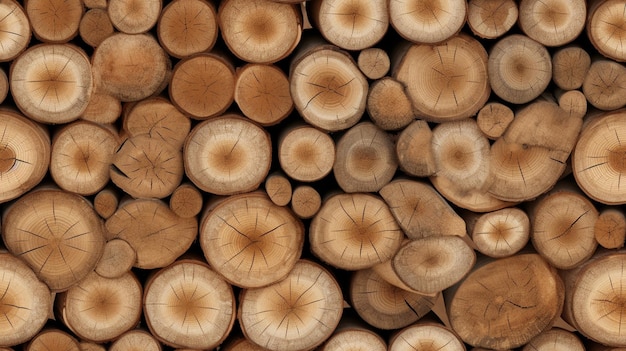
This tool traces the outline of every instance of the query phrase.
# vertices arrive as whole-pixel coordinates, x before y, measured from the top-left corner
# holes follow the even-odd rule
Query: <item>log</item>
[[[603,113],[590,121],[581,132],[571,157],[572,171],[577,184],[580,188],[589,198],[602,203],[612,205],[626,203],[626,197],[621,190],[621,178],[626,169],[624,161],[625,149],[622,145],[625,130],[622,121],[624,109],[611,112]]]
[[[107,241],[105,245],[103,253],[94,270],[99,275],[105,278],[113,279],[122,277],[131,270],[137,259],[137,255],[133,247],[126,241],[122,239],[115,238]]]
[[[66,125],[55,134],[52,141],[51,156],[49,171],[54,181],[61,189],[82,195],[92,195],[103,189],[110,182],[109,169],[113,161],[114,155],[119,142],[117,133],[104,126],[85,121],[76,121]]]
[[[306,185],[297,185],[293,191],[291,201],[291,208],[296,215],[302,219],[309,219],[315,216],[320,209],[322,204],[322,199],[320,194],[314,187]]]
[[[98,46],[108,37],[114,33],[114,28],[106,10],[97,8],[87,10],[80,20],[79,27],[79,34],[81,39],[86,43],[94,48]]]
[[[404,236],[385,202],[378,196],[366,193],[357,193],[347,194],[343,193],[332,196],[324,201],[321,208],[311,222],[309,230],[309,240],[312,253],[325,262],[337,268],[348,270],[356,270],[368,268],[391,259],[399,249]]]
[[[269,133],[258,125],[236,114],[228,114],[204,121],[194,127],[186,139],[183,151],[185,174],[200,190],[219,195],[228,195],[249,192],[257,189],[267,176],[271,167],[272,151],[272,146]]]
[[[51,308],[50,291],[47,285],[40,281],[31,268],[18,258],[4,251],[0,256],[0,284],[3,292],[0,301],[2,308],[2,322],[0,322],[0,346],[13,346],[24,343],[32,339],[44,326],[48,318],[48,312]]]
[[[0,109],[0,127],[3,131],[0,141],[0,176],[2,180],[0,184],[0,204],[17,198],[33,188],[43,180],[46,175],[50,160],[51,141],[48,131],[39,124],[14,111]]]
[[[543,258],[553,266],[559,269],[570,269],[574,268],[590,258],[596,250],[597,244],[594,227],[598,217],[598,212],[592,202],[578,192],[566,190],[560,190],[551,193],[537,200],[533,205],[533,209],[529,214],[532,229],[530,237],[534,247]]]
[[[204,200],[202,192],[193,185],[186,182],[180,185],[175,189],[170,197],[169,204],[170,209],[178,216],[182,218],[191,218],[196,216],[201,212]]]
[[[462,237],[466,235],[465,222],[454,210],[437,192],[432,186],[427,183],[409,179],[395,179],[381,189],[379,193],[386,203],[397,222],[406,236],[411,239],[417,239],[441,235],[454,235]]]
[[[435,163],[431,148],[432,140],[432,131],[428,124],[423,120],[417,119],[404,128],[400,133],[396,142],[396,156],[398,160],[398,165],[401,170],[407,174],[412,176],[423,177],[432,176],[435,172]]]
[[[309,125],[303,124],[299,124],[284,128],[278,138],[278,160],[283,171],[292,179],[303,182],[312,182],[321,180],[331,172],[336,159],[336,147],[335,142],[329,134],[322,131]]]
[[[429,348],[444,351],[465,351],[466,349],[462,341],[454,331],[443,325],[435,322],[419,322],[404,328],[393,335],[389,343],[389,351],[407,351],[425,348]]]
[[[589,103],[596,108],[603,110],[616,110],[626,105],[626,100],[623,96],[626,82],[626,67],[619,63],[608,59],[597,59],[591,63],[582,85],[582,90]]]
[[[292,196],[292,186],[290,180],[283,174],[279,172],[275,172],[267,176],[264,184],[265,190],[269,196],[270,200],[277,206],[284,206],[288,205],[291,200]]]
[[[623,9],[623,5],[620,1],[604,0],[594,0],[589,2],[586,26],[586,33],[592,45],[600,54],[616,61],[622,62],[626,61],[626,51],[623,46],[624,40],[621,34],[621,29],[624,24],[624,19],[620,16],[615,16],[614,13],[620,13]],[[620,29],[616,32],[616,28]]]
[[[361,122],[348,130],[345,134],[340,137],[336,146],[336,156],[333,168],[333,175],[339,186],[345,193],[362,192],[373,192],[378,191],[384,186],[391,181],[398,167],[393,143],[389,135],[385,132],[370,122]]]
[[[144,295],[144,313],[149,330],[158,340],[172,347],[181,348],[212,349],[221,343],[232,329],[236,314],[235,297],[231,286],[217,273],[204,262],[193,259],[182,259],[156,272],[146,283]]]
[[[340,325],[336,330],[319,349],[321,351],[337,351],[349,349],[361,350],[382,351],[387,350],[387,343],[376,333],[365,328],[354,327],[350,328],[349,327],[343,328]]]
[[[76,351],[80,351],[78,340],[69,333],[57,328],[47,328],[38,334],[24,346],[23,351],[38,351],[57,350]]]
[[[106,187],[96,194],[93,200],[93,205],[96,212],[104,219],[106,219],[113,215],[117,209],[119,202],[119,195],[116,189],[112,187]]]
[[[123,239],[135,250],[137,258],[132,266],[143,269],[152,269],[164,267],[172,263],[190,248],[197,236],[198,222],[196,218],[181,218],[171,211],[168,205],[159,199],[136,199],[126,201],[120,205],[117,211],[105,221],[107,240],[118,239]]]
[[[588,52],[580,46],[572,45],[556,49],[552,57],[553,76],[552,77],[553,82],[561,89],[566,90],[579,89],[583,84],[591,64],[591,58]]]
[[[135,198],[164,198],[170,195],[180,184],[184,175],[183,156],[181,150],[164,143],[159,139],[143,135],[137,135],[123,141],[112,157],[112,162],[109,168],[109,175],[113,183],[129,195]]]
[[[388,72],[390,68],[390,58],[386,51],[380,48],[374,47],[369,47],[360,51],[357,58],[357,64],[362,73],[369,79],[379,79],[384,77]]]
[[[169,81],[171,73],[171,60],[152,35],[148,34],[134,34],[116,33],[104,39],[95,50],[91,58],[93,74],[97,92],[110,95],[122,101],[138,101],[157,94],[163,90]],[[125,53],[120,56],[120,52]]]
[[[5,19],[6,28],[4,28],[6,32],[0,39],[0,61],[4,62],[12,60],[22,53],[27,47],[31,38],[31,29],[29,19],[24,9],[20,3],[14,0],[5,0],[0,3],[0,17]]]
[[[200,53],[179,61],[174,68],[168,90],[169,96],[173,104],[186,114],[193,118],[203,120],[220,115],[230,106],[234,99],[235,71],[231,62],[223,57],[212,53]],[[206,99],[206,95],[210,95],[212,99]]]
[[[299,260],[285,279],[265,287],[246,289],[241,292],[238,314],[239,321],[244,335],[254,343],[269,349],[290,351],[312,349],[323,343],[333,332],[340,320],[343,312],[343,296],[339,285],[331,273],[320,265],[311,261]]]
[[[554,269],[539,255],[530,253],[500,259],[484,264],[477,264],[475,269],[453,289],[447,292],[446,305],[452,328],[465,342],[473,346],[491,349],[502,349],[515,348],[525,344],[544,331],[550,329],[561,312],[564,299],[564,289],[563,282]],[[527,323],[530,319],[534,323]]]
[[[269,126],[277,124],[289,116],[294,107],[289,88],[289,81],[287,75],[277,66],[269,64],[249,64],[237,69],[237,76],[234,89],[234,99],[244,115],[254,121],[264,126]]]
[[[372,121],[380,128],[384,130],[399,130],[404,128],[415,120],[412,103],[408,96],[404,85],[392,77],[384,77],[373,82],[370,86],[367,99],[366,109]]]
[[[65,291],[88,275],[94,269],[104,250],[105,236],[103,223],[89,202],[81,196],[55,189],[38,189],[21,197],[5,209],[3,216],[2,237],[7,248],[11,253],[25,261],[35,272],[38,278],[48,285],[53,292]]]
[[[264,192],[255,192],[228,197],[209,207],[201,219],[198,240],[208,263],[231,284],[245,288],[256,288],[274,283],[286,277],[300,258],[305,236],[303,223],[286,207],[275,205]]]
[[[495,39],[507,33],[517,22],[519,14],[518,7],[514,0],[469,0],[468,4],[467,23],[473,34],[486,39]]]
[[[305,121],[314,126],[327,131],[335,131],[344,130],[353,126],[359,121],[365,111],[368,89],[367,79],[360,70],[349,53],[333,45],[313,42],[316,38],[307,38],[300,53],[296,54],[290,65],[290,91],[296,109]]]
[[[417,43],[426,43],[430,44],[442,42],[458,33],[464,25],[467,11],[467,3],[463,0],[455,0],[447,2],[442,2],[426,0],[422,0],[414,2],[409,2],[398,0],[391,0],[389,3],[389,20],[392,26],[401,36],[410,41]]]
[[[107,342],[115,339],[138,324],[142,314],[142,286],[133,273],[128,272],[117,278],[105,278],[93,272],[80,282],[55,298],[56,316],[76,335],[81,339],[99,343]]]
[[[525,35],[511,34],[500,39],[490,50],[488,62],[489,82],[494,93],[503,100],[515,104],[522,104],[527,103],[535,99],[546,89],[552,78],[552,63],[548,50],[541,44]]]
[[[583,343],[576,334],[559,328],[553,328],[538,335],[522,348],[522,351],[526,351],[561,350],[584,351],[585,347]]]
[[[356,1],[348,0],[314,0],[307,2],[307,13],[314,27],[318,29],[322,36],[331,43],[345,50],[363,50],[371,47],[380,41],[386,33],[389,25],[388,8],[387,0],[360,0]]]
[[[113,342],[110,344],[109,351],[122,351],[138,349],[146,351],[162,351],[162,347],[158,340],[147,331],[140,329],[136,329],[125,333]]]
[[[114,27],[120,32],[128,34],[141,34],[147,32],[155,26],[161,13],[162,5],[162,0],[149,0],[138,2],[126,0],[107,0],[107,11],[110,19]]]
[[[157,27],[157,34],[159,42],[166,52],[170,55],[177,58],[185,58],[203,52],[210,52],[217,40],[219,28],[217,21],[217,12],[212,2],[203,0],[179,0],[172,1],[164,7],[158,20]]]
[[[594,226],[594,235],[599,245],[608,249],[619,249],[623,247],[626,239],[626,216],[621,209],[609,207],[601,210]]]
[[[43,42],[59,43],[68,42],[77,35],[80,21],[84,11],[83,5],[81,0],[72,0],[68,1],[62,0],[29,0],[24,2],[24,7],[32,28],[32,32],[37,39]]]
[[[529,241],[530,237],[530,221],[528,215],[519,208],[514,207],[510,208],[506,208],[478,215],[472,220],[467,220],[468,226],[468,231],[477,250],[481,253],[489,257],[500,258],[511,256],[523,249]]]
[[[82,341],[80,342],[79,343],[79,347],[80,351],[106,351],[107,349],[103,345],[95,343],[83,341]]]
[[[485,104],[489,97],[491,90],[487,71],[489,58],[485,49],[479,41],[466,34],[461,33],[439,44],[412,44],[400,57],[399,62],[392,71],[392,76],[407,86],[407,92],[419,118],[433,122],[442,122],[448,120],[456,120],[472,116]],[[452,1],[448,6],[453,7],[459,1]],[[394,3],[402,2],[395,0],[390,3],[391,9]],[[426,4],[430,1],[420,1]]]
[[[80,118],[84,120],[102,124],[113,124],[122,115],[122,105],[120,100],[112,95],[95,91],[92,91],[92,95],[90,96],[88,104]]]
[[[430,312],[437,298],[418,294],[397,287],[387,282],[372,269],[356,270],[352,275],[349,290],[350,303],[352,307],[364,321],[377,328],[385,330],[399,329],[411,325]]]
[[[16,104],[21,111],[27,116],[38,122],[53,124],[66,123],[78,119],[85,110],[92,92],[93,78],[89,57],[81,48],[68,44],[42,44],[31,47],[14,60],[10,72],[10,88]]]
[[[218,20],[222,36],[226,45],[233,54],[242,60],[253,63],[274,63],[287,57],[296,47],[300,41],[302,33],[302,13],[300,7],[294,4],[278,3],[266,0],[226,0],[220,2],[218,10]]]
[[[544,1],[538,0],[522,0],[519,5],[519,26],[526,35],[531,38],[546,46],[563,46],[571,42],[579,36],[585,27],[587,12],[587,8],[585,0],[573,0],[575,1],[557,0]]]
[[[477,125],[486,137],[491,140],[495,140],[502,136],[514,118],[514,111],[508,106],[498,102],[489,102],[482,107],[479,111],[476,119]]]
[[[404,244],[395,254],[392,260],[392,266],[399,279],[412,289],[425,294],[432,294],[443,291],[455,284],[466,276],[475,264],[476,256],[472,248],[461,238],[454,236],[431,236],[426,238],[416,239]]]

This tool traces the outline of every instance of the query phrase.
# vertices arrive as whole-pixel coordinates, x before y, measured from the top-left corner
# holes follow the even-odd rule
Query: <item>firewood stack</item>
[[[269,350],[292,351],[319,350],[614,350],[626,348],[626,211],[626,0],[0,0],[0,350]]]

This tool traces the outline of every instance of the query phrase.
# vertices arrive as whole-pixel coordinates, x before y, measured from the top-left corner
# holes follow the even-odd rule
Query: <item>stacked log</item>
[[[141,0],[0,0],[0,350],[325,350],[614,350],[626,348],[626,250],[626,131],[625,0]]]

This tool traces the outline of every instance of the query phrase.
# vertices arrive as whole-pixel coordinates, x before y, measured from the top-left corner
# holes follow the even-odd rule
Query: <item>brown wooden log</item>
[[[159,139],[143,135],[139,135],[125,139],[113,156],[111,165],[108,170],[112,182],[128,194],[135,198],[163,198],[169,196],[180,184],[184,175],[183,156],[182,151],[163,142]]]
[[[267,176],[271,165],[272,147],[269,133],[258,125],[238,115],[232,114],[227,114],[217,118],[213,118],[196,125],[186,139],[183,152],[185,172],[187,176],[199,189],[213,194],[226,195],[249,192],[257,189]]]
[[[297,216],[303,219],[309,219],[315,216],[320,209],[322,204],[322,199],[320,193],[316,189],[311,186],[305,185],[299,185],[294,188],[291,200],[291,208]]]
[[[122,128],[131,137],[145,135],[155,139],[160,140],[176,149],[181,149],[188,134],[191,128],[191,123],[190,119],[175,107],[167,98],[159,97],[154,97],[137,102],[124,111],[122,122]]]
[[[286,118],[293,110],[294,105],[289,86],[290,84],[286,73],[277,66],[269,64],[247,64],[237,70],[237,76],[234,91],[234,99],[244,115],[254,121],[264,126],[269,126],[277,124]]]
[[[311,182],[320,180],[329,174],[332,170],[336,157],[336,147],[335,142],[329,134],[311,126],[306,124],[299,124],[284,128],[278,138],[278,160],[283,171],[292,179],[303,182]]]
[[[480,109],[477,115],[476,121],[479,128],[489,139],[494,140],[502,136],[514,118],[514,111],[508,106],[498,102],[489,102]]]
[[[291,200],[292,196],[292,186],[290,180],[281,172],[274,172],[269,175],[266,179],[264,185],[267,193],[270,199],[275,205],[280,206],[284,206],[288,205]]]
[[[92,92],[93,78],[89,58],[85,52],[76,46],[68,44],[41,44],[30,48],[13,61],[10,72],[10,88],[16,104],[25,115],[39,122],[53,124],[66,123],[78,119],[85,110]]]
[[[404,84],[391,77],[386,77],[373,82],[370,86],[368,94],[366,107],[368,114],[374,123],[380,128],[384,130],[396,130],[403,129],[416,119],[413,109],[412,103],[407,94]]]
[[[391,0],[389,3],[389,19],[392,26],[401,36],[410,41],[418,43],[429,43],[429,44],[442,42],[458,33],[461,29],[465,22],[467,10],[467,5],[466,1],[460,0],[455,0],[443,3],[441,2],[427,1],[407,2],[399,0]]]
[[[392,71],[392,76],[407,86],[407,92],[419,117],[431,122],[442,122],[448,120],[456,120],[472,116],[486,103],[491,91],[487,71],[488,61],[487,52],[479,41],[468,35],[462,33],[439,44],[434,45],[422,44],[416,44],[409,47],[402,55],[398,65]],[[455,1],[446,6],[452,7],[459,3]],[[396,0],[390,4],[401,2]]]
[[[333,167],[333,174],[338,184],[344,192],[376,192],[391,181],[398,167],[393,144],[389,135],[385,132],[370,122],[361,122],[348,130],[337,142],[336,157]]]
[[[227,0],[219,2],[218,15],[221,33],[225,43],[233,54],[245,61],[253,63],[272,63],[286,58],[296,47],[300,41],[302,33],[302,13],[300,7],[293,4],[286,4],[263,0]]]
[[[393,267],[393,259],[385,262],[377,264],[371,268],[377,275],[387,283],[392,285],[405,291],[424,296],[436,298],[440,295],[440,292],[432,293],[427,293],[420,291],[415,290],[402,281]],[[403,245],[408,243],[412,240],[404,238]]]
[[[179,58],[188,57],[198,53],[211,51],[217,40],[219,28],[217,21],[217,13],[215,7],[211,1],[199,0],[179,0],[171,2],[164,7],[158,20],[157,29],[157,33],[160,44],[169,55]]]
[[[432,186],[427,183],[409,179],[395,179],[381,189],[379,193],[388,205],[392,213],[405,235],[411,239],[416,239],[439,235],[454,235],[462,237],[466,235],[466,226],[463,220]]]
[[[114,28],[106,10],[97,8],[87,10],[80,20],[79,29],[79,33],[80,37],[84,42],[93,47],[97,47],[105,39],[114,33]]]
[[[490,50],[488,63],[489,79],[492,90],[500,98],[510,103],[519,104],[527,103],[535,99],[546,89],[552,78],[552,64],[550,55],[546,48],[536,41],[526,36],[518,34],[512,34],[499,40]]]
[[[307,13],[314,27],[318,29],[322,36],[331,43],[343,49],[350,50],[362,50],[371,47],[380,41],[386,33],[389,25],[388,6],[387,1],[381,0],[361,0],[357,1],[347,0],[314,0],[307,2]]]
[[[2,306],[2,322],[0,322],[0,346],[13,346],[27,342],[37,334],[44,326],[48,318],[48,312],[51,308],[50,291],[46,285],[40,281],[31,268],[18,258],[4,251],[0,256],[0,286],[2,286],[3,293],[0,299],[0,306]]]
[[[189,218],[194,217],[200,213],[202,209],[204,200],[202,192],[193,185],[186,182],[178,186],[173,192],[169,201],[169,207],[176,215],[182,218]]]
[[[538,335],[522,348],[522,351],[529,351],[560,350],[583,351],[586,349],[583,343],[576,334],[559,328],[553,328]]]
[[[331,273],[320,265],[311,261],[299,260],[285,279],[265,287],[246,289],[241,292],[238,314],[239,321],[243,332],[249,340],[258,345],[270,349],[290,351],[311,349],[320,345],[333,333],[341,318],[343,311],[343,296],[339,285]]]
[[[137,255],[135,250],[127,241],[117,238],[106,241],[103,253],[94,270],[99,275],[103,277],[112,279],[121,277],[131,270],[137,259]]]
[[[127,241],[135,251],[137,256],[134,267],[145,269],[161,268],[170,264],[190,248],[197,235],[198,222],[196,218],[180,218],[170,210],[167,204],[160,200],[154,199],[137,199],[123,202],[114,214],[106,220],[105,225],[107,232],[107,240],[118,238]]]
[[[592,256],[597,246],[594,227],[598,217],[598,212],[592,202],[586,197],[574,191],[560,190],[551,193],[539,199],[533,205],[533,210],[529,214],[532,229],[530,237],[534,247],[551,265],[559,269],[571,269],[581,264]]]
[[[407,351],[425,348],[429,348],[444,351],[465,351],[466,348],[463,342],[455,332],[442,324],[434,322],[422,322],[420,321],[399,331],[392,336],[389,342],[389,351]]]
[[[623,125],[624,109],[599,115],[586,124],[578,139],[577,143],[572,155],[572,170],[577,183],[587,196],[596,201],[606,204],[612,205],[626,203],[626,196],[622,193],[621,178],[626,169],[624,159],[625,149],[621,141],[626,130]]]
[[[324,201],[321,208],[312,221],[309,230],[309,240],[312,252],[323,261],[337,268],[348,270],[355,270],[369,268],[377,264],[390,260],[399,249],[403,239],[404,235],[390,211],[388,205],[378,196],[366,193],[353,193],[351,194],[338,194],[330,197]]]
[[[146,351],[162,351],[163,348],[158,340],[148,332],[142,329],[136,329],[125,333],[113,342],[110,344],[109,351],[123,351],[140,349]]]
[[[3,131],[0,141],[0,176],[3,180],[0,184],[0,203],[6,202],[22,195],[37,185],[45,177],[50,161],[51,142],[48,131],[40,125],[27,118],[21,114],[11,110],[1,109],[0,114],[0,127]]]
[[[114,339],[136,326],[139,322],[142,312],[142,286],[134,274],[128,272],[117,278],[105,278],[93,272],[80,282],[61,294],[57,295],[55,301],[58,318],[76,335],[82,340],[88,340],[94,342],[106,342]]]
[[[507,33],[517,22],[519,13],[517,3],[513,0],[469,0],[468,5],[467,22],[473,34],[485,39],[495,39]]]
[[[554,94],[560,107],[571,117],[575,117],[578,118],[586,116],[588,106],[587,101],[585,95],[581,91],[577,90],[573,90],[565,91],[557,90]]]
[[[103,189],[110,180],[109,169],[119,142],[117,133],[104,126],[85,121],[75,121],[65,126],[54,135],[52,142],[50,169],[50,174],[57,185],[64,190],[83,195],[92,195]]]
[[[377,328],[388,330],[403,328],[412,324],[430,312],[437,297],[426,296],[410,292],[390,284],[372,269],[356,270],[351,277],[349,294],[351,305],[361,318],[369,324]]]
[[[368,79],[379,79],[384,77],[389,72],[390,66],[390,58],[386,51],[380,48],[374,47],[370,47],[360,51],[357,58],[357,64],[359,68]]]
[[[82,342],[79,342],[79,347],[80,351],[105,351],[107,350],[105,346],[101,344],[84,341],[80,341]]]
[[[387,342],[365,322],[358,318],[356,314],[353,310],[345,310],[341,320],[333,333],[317,350],[322,351],[361,350],[382,351],[387,351]]]
[[[5,18],[4,22],[7,27],[3,29],[7,32],[0,39],[0,61],[5,62],[13,59],[26,49],[30,41],[31,35],[31,28],[29,20],[21,3],[13,0],[7,0],[0,3],[0,17]]]
[[[400,169],[409,175],[420,177],[432,176],[435,172],[435,163],[431,148],[432,140],[432,131],[428,124],[424,120],[418,119],[411,123],[401,131],[396,142],[396,155]]]
[[[86,108],[80,118],[87,121],[103,124],[111,124],[115,123],[122,113],[122,105],[119,99],[109,94],[93,91]]]
[[[222,56],[211,53],[200,53],[179,61],[174,68],[168,90],[170,99],[180,110],[193,118],[202,120],[217,116],[225,112],[234,100],[235,71],[231,62]],[[206,99],[207,94],[212,98]]]
[[[626,67],[616,61],[607,59],[597,59],[592,62],[585,77],[582,87],[583,92],[590,104],[599,109],[604,110],[616,110],[626,105],[626,100],[623,96],[625,91],[626,77]]]
[[[119,202],[119,195],[117,190],[112,187],[106,187],[96,194],[93,201],[93,205],[96,212],[104,219],[106,219],[113,215],[117,209]]]
[[[572,1],[558,0],[543,1],[535,0],[522,0],[519,5],[519,26],[526,35],[546,46],[563,46],[571,42],[582,32],[585,27],[587,12],[586,0],[576,0]]]
[[[21,197],[5,210],[3,218],[2,237],[7,248],[12,254],[21,258],[36,272],[37,276],[55,292],[66,290],[88,275],[94,269],[104,250],[105,237],[103,223],[87,200],[79,196],[56,189],[39,189]]]
[[[23,351],[38,351],[57,350],[76,351],[80,351],[78,340],[72,335],[60,329],[54,328],[47,328],[38,334],[24,346]]]
[[[601,210],[594,226],[594,235],[599,245],[608,249],[618,249],[623,247],[626,239],[626,216],[623,211],[617,208],[609,207]]]
[[[80,22],[84,12],[84,8],[81,0],[72,0],[68,1],[60,0],[29,0],[24,2],[24,7],[30,22],[34,36],[41,41],[45,42],[60,43],[69,41],[77,35]]]
[[[307,38],[302,47],[301,51],[294,58],[290,66],[290,90],[296,109],[307,123],[327,131],[338,131],[352,127],[359,121],[365,111],[368,89],[367,79],[360,70],[349,53],[333,45],[316,42],[314,38]]]
[[[595,49],[602,55],[614,60],[621,62],[626,61],[626,51],[624,47],[624,38],[620,29],[615,36],[615,28],[621,28],[624,24],[624,19],[620,16],[616,16],[613,14],[621,12],[623,5],[620,1],[608,0],[591,0],[588,5],[588,12],[586,24],[586,32],[589,39]]]
[[[479,215],[474,219],[466,221],[471,238],[479,252],[490,257],[499,258],[511,256],[523,249],[529,241],[530,237],[530,221],[528,215],[522,210],[515,207],[511,207],[489,212]]]
[[[217,273],[203,261],[191,259],[182,259],[156,272],[146,283],[143,303],[146,322],[152,334],[160,341],[170,346],[181,348],[212,349],[221,343],[232,329],[236,315],[235,297],[231,286]]]
[[[155,26],[161,13],[162,5],[162,0],[146,0],[139,2],[124,0],[107,0],[107,11],[110,19],[114,27],[119,31],[128,34],[139,34],[147,32]]]
[[[264,192],[254,192],[229,197],[209,207],[202,218],[199,233],[199,242],[207,262],[230,283],[237,286],[247,288],[266,286],[286,277],[300,258],[304,241],[304,228],[302,223],[288,208],[275,205]]]
[[[552,57],[553,76],[552,77],[553,82],[561,89],[566,90],[579,89],[583,84],[591,64],[591,58],[588,51],[577,45],[571,45],[556,49]]]
[[[97,92],[110,95],[122,101],[137,101],[157,94],[165,88],[171,75],[171,60],[152,35],[148,34],[135,34],[115,33],[101,42],[92,55],[92,69]]]
[[[514,348],[525,344],[542,332],[551,328],[554,322],[561,312],[564,298],[564,290],[563,283],[552,267],[537,254],[520,254],[483,264],[477,264],[476,269],[472,272],[450,292],[446,299],[447,308],[453,330],[468,344],[478,347],[497,349]]]

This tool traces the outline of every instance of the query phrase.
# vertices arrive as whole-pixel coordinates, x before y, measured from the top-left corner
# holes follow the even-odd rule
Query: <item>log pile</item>
[[[626,0],[0,0],[0,350],[268,350],[291,351],[320,350],[614,350],[626,348],[626,211]]]

